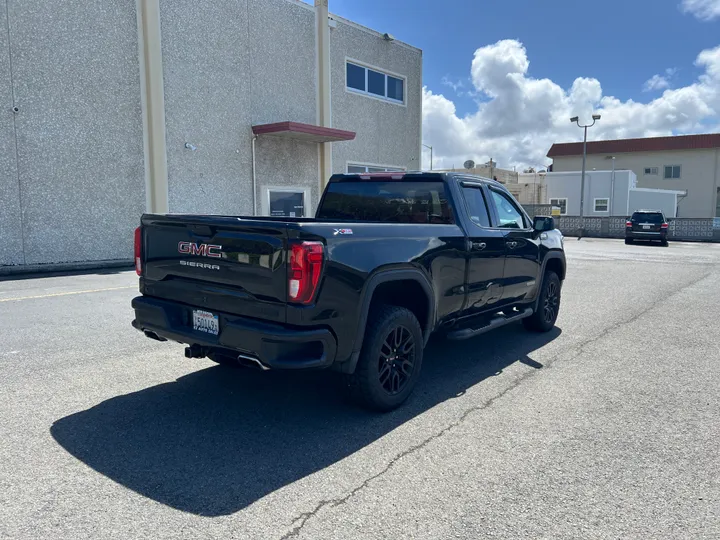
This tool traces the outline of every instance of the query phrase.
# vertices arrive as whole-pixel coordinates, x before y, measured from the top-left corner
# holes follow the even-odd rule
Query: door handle
[[[484,242],[472,242],[471,245],[472,249],[475,250],[482,250],[486,248],[486,243]]]
[[[517,247],[518,243],[519,242],[514,241],[510,241],[506,243],[506,244],[508,248],[513,249]]]

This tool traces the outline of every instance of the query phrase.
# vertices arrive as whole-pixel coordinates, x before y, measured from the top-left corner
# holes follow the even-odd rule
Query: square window
[[[673,165],[669,166],[664,166],[664,179],[679,179],[681,174],[681,166],[677,165]]]
[[[401,104],[405,104],[405,80],[401,77],[388,75],[388,74],[376,69],[372,69],[346,60],[346,90],[351,90],[355,92],[382,99],[392,103]]]
[[[368,92],[380,96],[385,97],[385,75],[381,73],[369,69],[367,70],[368,78]]]
[[[550,205],[554,207],[558,207],[560,210],[560,214],[562,215],[566,215],[567,213],[567,198],[556,198],[554,199],[550,199]]]
[[[605,198],[598,198],[594,200],[594,211],[597,212],[607,212],[609,208],[609,199]]]
[[[657,175],[658,173],[658,169],[659,168],[655,167],[644,168],[644,174],[647,175]]]
[[[404,81],[400,79],[387,75],[387,97],[399,101],[403,101],[404,97]]]
[[[366,91],[365,82],[365,68],[349,63],[348,62],[346,66],[347,87],[362,91]]]

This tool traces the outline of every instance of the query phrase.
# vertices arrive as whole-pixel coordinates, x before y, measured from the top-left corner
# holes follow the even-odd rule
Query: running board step
[[[451,340],[462,340],[469,339],[489,331],[530,316],[534,313],[532,308],[526,308],[526,309],[511,316],[497,316],[491,319],[488,324],[479,328],[467,328],[454,331],[447,334],[447,338]]]

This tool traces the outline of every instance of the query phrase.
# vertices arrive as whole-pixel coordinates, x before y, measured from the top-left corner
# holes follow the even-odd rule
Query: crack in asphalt
[[[384,475],[398,462],[405,457],[425,447],[434,441],[442,437],[450,431],[461,424],[473,413],[488,409],[497,401],[516,388],[540,370],[534,369],[523,375],[519,376],[506,388],[501,392],[480,405],[469,408],[456,420],[438,432],[419,443],[408,448],[391,459],[382,470],[366,479],[359,485],[343,496],[335,498],[322,500],[310,511],[302,513],[291,522],[296,524],[292,529],[280,538],[280,540],[287,540],[298,536],[307,522],[325,507],[333,508],[342,505],[376,479]],[[609,326],[595,336],[590,337],[564,355],[546,364],[544,369],[548,368],[558,361],[571,361],[584,353],[586,348],[623,326],[632,323],[664,302],[711,276],[714,272],[708,272],[697,279],[676,289],[669,294],[658,297],[647,306],[635,314],[628,318]]]

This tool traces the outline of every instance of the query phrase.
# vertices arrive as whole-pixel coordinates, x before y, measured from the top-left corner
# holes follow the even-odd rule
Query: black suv
[[[625,244],[632,244],[635,240],[652,241],[658,241],[664,246],[668,245],[667,237],[668,229],[668,224],[663,213],[657,210],[636,210],[626,224]]]

